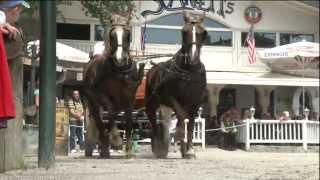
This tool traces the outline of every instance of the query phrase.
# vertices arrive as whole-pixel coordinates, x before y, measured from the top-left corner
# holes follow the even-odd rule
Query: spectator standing
[[[24,7],[25,8],[30,8],[30,5],[24,1],[20,0],[12,1],[6,0],[8,1],[0,1],[0,34],[1,38],[0,42],[1,46],[0,75],[1,79],[0,86],[2,96],[0,100],[0,128],[7,128],[7,120],[15,118],[20,120],[22,117],[22,102],[18,100],[21,100],[23,95],[22,88],[23,75],[22,77],[23,69],[23,65],[20,59],[24,43],[23,41],[22,30],[17,26],[17,22]],[[22,121],[16,121],[15,124],[18,124]]]
[[[70,152],[72,153],[77,152],[75,146],[76,148],[76,141],[75,137],[77,137],[79,144],[81,152],[82,151],[84,147],[83,136],[84,115],[84,110],[83,105],[80,98],[80,95],[78,90],[74,90],[72,94],[72,98],[70,99],[69,100],[67,104],[69,109],[69,114],[70,120],[69,118],[70,128]]]
[[[290,113],[287,111],[283,111],[281,114],[281,116],[279,118],[280,121],[285,121],[290,120]]]

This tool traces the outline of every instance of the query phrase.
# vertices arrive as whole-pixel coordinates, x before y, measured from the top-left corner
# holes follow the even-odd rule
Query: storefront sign
[[[262,12],[260,8],[255,6],[248,6],[250,7],[246,8],[245,13],[245,17],[246,21],[250,24],[255,24],[259,22],[261,20],[262,16]]]
[[[224,18],[226,14],[230,14],[233,13],[234,9],[234,2],[230,2],[226,0],[218,0],[220,1],[212,0],[179,0],[181,1],[173,0],[153,0],[158,3],[158,9],[154,11],[150,10],[146,10],[141,13],[142,16],[146,16],[151,14],[154,15],[158,15],[164,12],[165,11],[170,11],[191,10],[199,10],[207,12],[216,13]]]

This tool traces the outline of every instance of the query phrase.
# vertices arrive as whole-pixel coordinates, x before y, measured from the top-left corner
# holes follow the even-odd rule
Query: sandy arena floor
[[[230,179],[241,180],[258,180],[262,179],[283,180],[319,180],[319,153],[309,153],[261,152],[247,152],[242,150],[228,151],[216,148],[208,148],[205,150],[197,149],[197,158],[192,160],[181,159],[180,153],[169,152],[168,159],[154,159],[149,146],[143,146],[135,159],[124,159],[123,154],[116,152],[112,154],[112,159],[99,159],[96,157],[89,159],[84,158],[83,154],[77,153],[73,154],[68,157],[56,157],[55,167],[47,170],[36,168],[36,160],[28,158],[26,162],[29,168],[25,170],[21,170],[9,171],[0,175],[0,180],[81,180],[93,180],[97,179],[116,180],[216,180]]]

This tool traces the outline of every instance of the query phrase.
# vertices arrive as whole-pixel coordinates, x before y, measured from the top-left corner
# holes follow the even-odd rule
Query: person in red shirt
[[[29,4],[24,1],[19,0],[0,1],[0,128],[7,128],[7,120],[12,119],[16,117],[15,105],[14,104],[13,93],[10,74],[8,64],[7,50],[5,46],[4,39],[10,39],[15,40],[18,34],[19,34],[19,30],[13,24],[18,20],[23,9],[23,7],[30,8]]]

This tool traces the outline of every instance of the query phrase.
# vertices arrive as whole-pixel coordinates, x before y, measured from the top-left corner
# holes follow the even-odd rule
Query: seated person
[[[288,111],[283,111],[280,117],[279,118],[280,121],[285,121],[290,120],[290,115]]]
[[[232,115],[230,111],[226,111],[221,117],[221,130],[223,134],[223,148],[227,150],[235,150],[236,146],[235,138],[237,130],[236,127],[231,127],[236,125],[235,124],[235,123],[232,119]]]
[[[251,119],[251,114],[249,109],[247,108],[245,108],[244,110],[243,108],[241,120]]]

